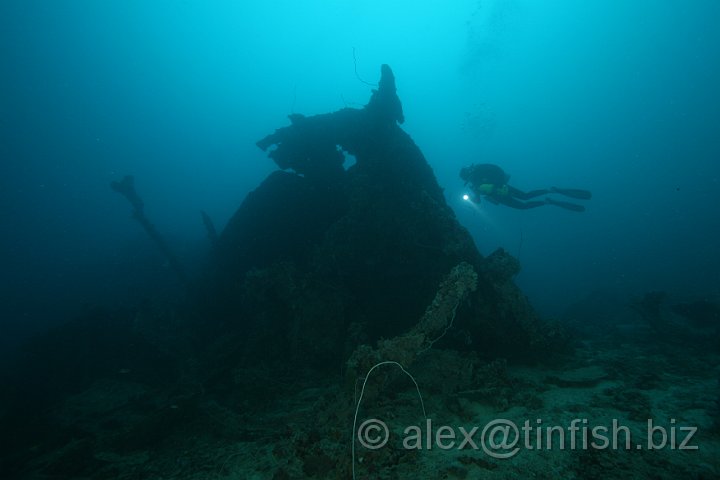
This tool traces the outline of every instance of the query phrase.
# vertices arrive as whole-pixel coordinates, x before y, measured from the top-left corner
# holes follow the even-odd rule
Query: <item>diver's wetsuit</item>
[[[508,185],[504,185],[499,187],[495,185],[491,185],[493,191],[485,194],[486,198],[493,203],[508,206],[517,209],[530,209],[539,207],[545,205],[547,201],[527,201],[527,200],[550,193],[550,190],[545,189],[535,190],[524,192],[514,187]],[[485,187],[485,184],[478,186]]]
[[[482,195],[494,204],[501,204],[513,208],[522,210],[535,208],[549,204],[570,210],[580,212],[585,210],[584,206],[568,202],[558,201],[548,197],[543,200],[528,201],[536,197],[555,193],[578,199],[591,199],[591,193],[585,190],[571,189],[559,189],[554,187],[550,189],[539,189],[525,192],[507,184],[510,177],[500,167],[490,164],[479,164],[463,168],[460,173],[461,178],[468,184],[469,183],[474,194],[478,197]]]

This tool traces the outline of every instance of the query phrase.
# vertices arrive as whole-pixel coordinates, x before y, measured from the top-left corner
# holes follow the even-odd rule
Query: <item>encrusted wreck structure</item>
[[[246,198],[223,231],[217,235],[207,214],[203,217],[213,248],[208,276],[191,279],[147,217],[130,176],[112,186],[132,204],[134,216],[165,255],[184,287],[173,300],[149,299],[130,309],[97,309],[34,340],[10,371],[0,372],[8,393],[0,403],[0,421],[6,434],[0,442],[0,467],[8,478],[143,478],[167,474],[175,478],[348,478],[361,462],[348,452],[349,429],[361,408],[372,408],[378,419],[402,415],[406,425],[416,420],[415,406],[401,399],[409,381],[392,367],[410,368],[432,409],[469,418],[471,399],[502,405],[518,404],[537,409],[537,387],[510,378],[505,359],[535,358],[563,346],[565,337],[539,320],[513,281],[520,263],[502,250],[482,257],[467,231],[458,222],[421,151],[399,125],[404,120],[391,69],[383,65],[380,83],[366,107],[313,116],[291,115],[289,124],[257,142],[280,167]],[[433,474],[420,474],[412,452],[383,449],[363,452],[362,471],[374,478],[400,478],[395,468],[404,464],[411,478],[454,475],[454,466],[425,469]],[[345,169],[347,156],[354,156],[356,163]]]
[[[509,357],[534,354],[547,347],[550,336],[512,280],[520,264],[501,249],[484,259],[466,229],[459,224],[422,152],[400,125],[405,119],[391,68],[383,64],[379,85],[364,108],[347,108],[331,113],[312,116],[290,115],[290,124],[256,142],[279,167],[245,200],[219,237],[217,253],[218,269],[217,282],[226,323],[237,327],[248,358],[301,358],[312,363],[345,360],[358,345],[405,333],[422,317],[444,278],[462,261],[472,266],[478,275],[477,289],[458,306],[453,329],[442,341]],[[356,160],[352,167],[343,168],[349,156]]]

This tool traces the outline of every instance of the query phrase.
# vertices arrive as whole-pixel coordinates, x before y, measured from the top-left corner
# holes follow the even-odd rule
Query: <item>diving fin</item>
[[[558,201],[551,198],[546,198],[546,203],[560,207],[569,210],[577,212],[584,212],[585,208],[584,206],[568,202]]]
[[[552,187],[551,190],[554,193],[560,194],[568,197],[576,199],[587,200],[591,199],[592,195],[591,191],[579,189],[568,189]]]

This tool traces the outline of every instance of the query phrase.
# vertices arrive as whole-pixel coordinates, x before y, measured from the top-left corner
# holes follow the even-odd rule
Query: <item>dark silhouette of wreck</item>
[[[132,204],[134,216],[167,257],[186,290],[171,302],[149,299],[128,309],[95,309],[33,340],[0,376],[7,393],[0,402],[0,423],[5,434],[0,441],[0,468],[7,478],[137,478],[167,471],[218,477],[236,456],[235,441],[261,440],[274,445],[279,465],[271,465],[273,478],[302,478],[286,473],[286,463],[300,464],[304,478],[348,478],[352,466],[347,443],[357,391],[352,387],[378,362],[426,362],[418,367],[424,391],[478,391],[479,386],[503,386],[508,395],[517,390],[503,374],[503,362],[483,363],[494,358],[535,359],[566,345],[564,334],[539,320],[512,280],[519,270],[519,262],[501,249],[484,258],[447,204],[429,165],[411,138],[398,125],[404,117],[390,68],[383,65],[380,83],[366,107],[307,117],[292,114],[291,123],[257,142],[280,167],[248,196],[219,236],[207,215],[202,216],[213,246],[210,272],[201,278],[190,278],[147,217],[130,176],[112,186]],[[326,385],[321,399],[303,400],[301,409],[320,415],[305,426],[295,425],[291,436],[277,426],[277,414],[289,414],[281,400],[306,389],[316,395],[320,385]],[[363,394],[371,404],[397,372],[383,370]],[[153,452],[151,460],[126,464],[125,459],[143,450]],[[374,468],[392,468],[388,458],[374,460]],[[357,158],[353,167],[342,168],[347,154]],[[343,371],[349,387],[343,390],[337,374]]]
[[[347,108],[331,113],[312,116],[290,115],[290,124],[256,142],[280,168],[248,196],[221,234],[217,244],[217,282],[213,288],[222,292],[216,314],[241,331],[248,358],[301,358],[310,362],[342,361],[356,345],[399,334],[419,320],[443,278],[460,262],[469,262],[480,275],[478,291],[459,309],[456,333],[462,332],[463,341],[492,354],[501,351],[504,356],[533,355],[546,345],[547,336],[521,292],[511,282],[519,270],[518,262],[501,250],[483,259],[466,229],[459,224],[419,147],[399,125],[405,119],[391,68],[383,64],[379,85],[364,108]],[[346,155],[352,155],[357,163],[344,170]]]

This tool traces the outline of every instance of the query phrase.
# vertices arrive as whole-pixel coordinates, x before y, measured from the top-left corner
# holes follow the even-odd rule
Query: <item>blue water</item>
[[[450,203],[484,255],[502,245],[523,263],[517,282],[541,314],[552,316],[596,290],[617,290],[628,296],[656,289],[693,297],[719,293],[720,193],[720,3],[709,0],[678,2],[666,0],[606,1],[332,1],[69,1],[7,0],[0,3],[0,131],[2,239],[2,348],[94,305],[134,305],[141,297],[157,293],[172,275],[161,255],[131,217],[128,203],[110,190],[109,183],[131,173],[144,199],[147,213],[186,264],[201,264],[209,248],[199,214],[204,209],[221,229],[243,199],[275,166],[254,143],[284,123],[289,113],[316,114],[367,103],[371,87],[360,81],[377,82],[381,63],[392,65],[407,119],[403,126],[422,149]],[[484,202],[476,209],[463,202],[459,169],[473,162],[501,164],[517,188],[569,187],[590,189],[595,195],[582,215],[550,207],[518,212]]]

